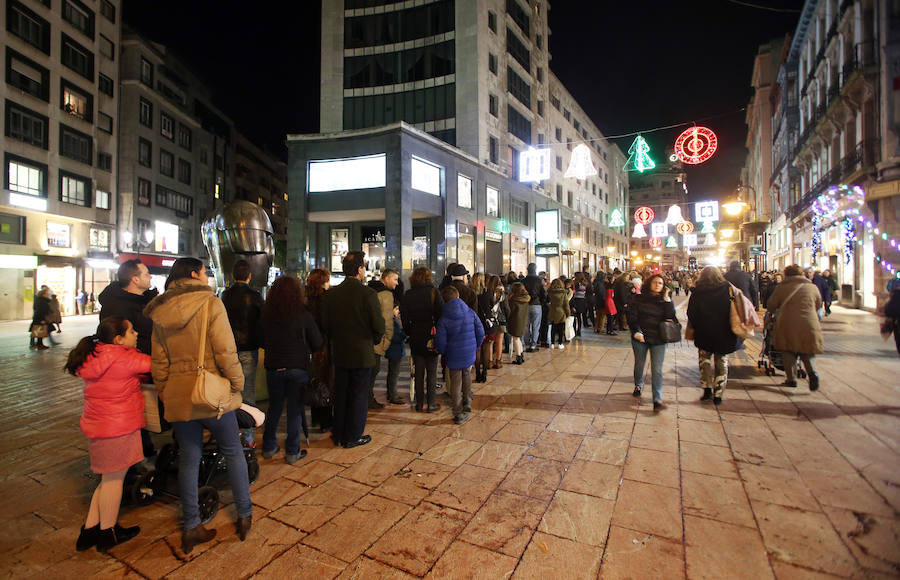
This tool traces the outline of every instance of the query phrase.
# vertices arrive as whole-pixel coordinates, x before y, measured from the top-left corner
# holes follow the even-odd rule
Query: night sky
[[[709,162],[689,169],[688,184],[692,199],[724,197],[737,185],[746,154],[743,107],[749,102],[753,60],[759,45],[794,32],[803,0],[752,0],[747,3],[787,11],[779,12],[746,6],[740,0],[653,0],[646,2],[607,0],[555,0],[550,11],[552,69],[605,135],[614,135],[694,120],[713,129],[719,137],[719,150]],[[165,44],[199,74],[213,90],[215,103],[234,120],[240,131],[275,154],[285,158],[284,134],[318,132],[320,1],[296,0],[246,3],[229,0],[123,0],[125,22],[153,40]],[[684,128],[645,133],[655,161],[663,162],[665,152]],[[625,152],[634,138],[630,137],[616,141]]]

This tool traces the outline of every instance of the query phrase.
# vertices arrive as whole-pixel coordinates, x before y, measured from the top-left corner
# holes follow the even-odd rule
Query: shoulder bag
[[[680,342],[682,337],[682,324],[676,319],[664,319],[659,324],[658,331],[661,340],[666,343],[671,343]]]
[[[732,285],[729,287],[730,297],[730,306],[729,319],[731,331],[739,338],[743,339],[754,336],[754,330],[752,326],[748,326],[744,323],[745,318],[742,311],[744,307],[743,301],[743,294]],[[741,302],[739,305],[739,299]]]
[[[209,319],[210,299],[203,308],[198,356],[197,376],[191,394],[191,402],[195,407],[209,411],[215,411],[217,419],[221,418],[231,401],[232,397],[230,380],[218,374],[205,368],[205,351]]]

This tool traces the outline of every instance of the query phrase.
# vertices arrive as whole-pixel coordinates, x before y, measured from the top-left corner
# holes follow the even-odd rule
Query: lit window
[[[490,186],[486,186],[486,215],[494,217],[499,217],[499,190]]]
[[[411,188],[417,190],[439,196],[441,193],[441,167],[416,157],[412,157],[411,162]]]
[[[39,168],[22,164],[11,160],[8,165],[9,190],[35,196],[43,196],[43,173]]]
[[[472,207],[472,180],[465,176],[458,174],[458,182],[457,189],[458,205],[459,207],[470,208]]]
[[[88,100],[83,95],[76,92],[69,87],[63,87],[63,107],[66,112],[80,119],[89,119]]]
[[[99,209],[110,209],[110,192],[104,191],[98,189],[96,192],[96,207]]]

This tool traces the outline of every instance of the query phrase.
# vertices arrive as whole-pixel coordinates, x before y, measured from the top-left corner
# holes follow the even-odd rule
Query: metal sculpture
[[[233,284],[232,269],[237,260],[243,259],[249,262],[252,274],[250,285],[259,289],[268,285],[269,271],[274,261],[274,231],[269,217],[261,206],[248,201],[236,200],[226,205],[222,211],[203,223],[201,228],[205,245],[209,254],[215,273],[217,288],[222,289]]]

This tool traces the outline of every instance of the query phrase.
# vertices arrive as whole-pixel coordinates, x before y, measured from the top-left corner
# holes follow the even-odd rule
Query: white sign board
[[[715,222],[719,221],[719,207],[717,201],[705,201],[703,202],[697,202],[695,209],[695,217],[697,222]]]
[[[658,238],[662,238],[668,236],[668,224],[665,222],[655,222],[651,224],[651,237]]]
[[[697,245],[697,234],[693,233],[688,234],[683,234],[683,247],[688,248],[693,247]]]
[[[535,212],[535,242],[539,244],[542,243],[559,243],[559,210],[553,210],[543,210]]]
[[[323,192],[384,187],[386,182],[386,154],[342,159],[308,161],[308,192]]]
[[[520,182],[534,182],[550,179],[551,149],[544,149],[536,150],[530,148],[519,153],[519,174],[518,178]]]

